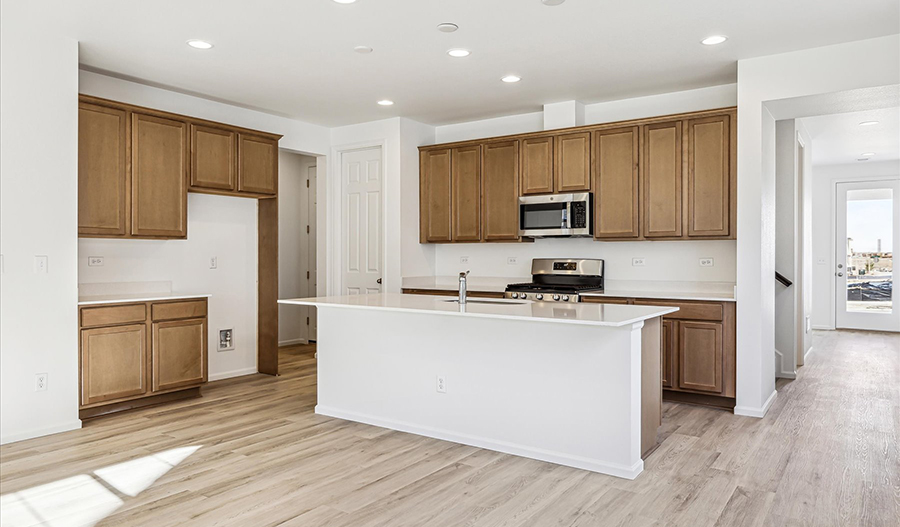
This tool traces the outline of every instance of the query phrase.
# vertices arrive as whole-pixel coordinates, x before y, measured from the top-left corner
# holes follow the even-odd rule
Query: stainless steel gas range
[[[581,294],[588,292],[603,292],[604,275],[604,261],[600,259],[547,259],[541,258],[532,260],[532,282],[511,284],[506,287],[504,298],[557,302],[581,302]]]

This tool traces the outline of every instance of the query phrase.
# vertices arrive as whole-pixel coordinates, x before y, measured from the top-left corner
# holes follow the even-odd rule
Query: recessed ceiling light
[[[873,152],[865,152],[859,155],[864,158],[868,158],[873,156],[876,154]]]
[[[503,77],[502,76],[501,80],[506,83],[515,83],[520,81],[522,79],[518,76],[514,75],[508,75]]]
[[[557,6],[563,3],[564,3],[565,0],[541,0],[544,5],[551,6]]]
[[[354,50],[358,53],[363,54],[367,54],[373,52],[373,48],[369,46],[361,45],[354,47]]]
[[[451,49],[446,52],[452,57],[460,58],[470,56],[470,51],[465,49],[455,48]]]
[[[202,40],[195,39],[187,40],[187,44],[192,47],[198,49],[209,49],[213,47],[213,44]]]
[[[458,28],[458,25],[453,23],[442,23],[437,26],[438,30],[442,32],[449,33],[455,32]]]
[[[377,101],[377,104],[384,106],[390,106],[394,104],[394,102],[390,100],[385,99]]]
[[[342,4],[350,4],[356,2],[356,0],[333,0],[337,3]]]
[[[879,124],[879,121],[875,120],[872,120],[868,121],[864,121],[859,123],[859,126],[870,126]]]
[[[715,35],[706,38],[701,41],[702,44],[707,45],[715,45],[723,43],[727,40],[726,36],[719,35]]]

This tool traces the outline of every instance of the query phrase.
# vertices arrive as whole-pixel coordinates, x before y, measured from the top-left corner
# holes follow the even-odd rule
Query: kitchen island
[[[393,294],[375,294],[279,300],[281,304],[317,306],[318,312],[318,414],[360,422],[627,478],[635,478],[643,469],[642,455],[654,449],[661,412],[660,365],[662,316],[678,310],[673,307],[591,304],[569,304],[472,298],[462,306],[454,298]]]

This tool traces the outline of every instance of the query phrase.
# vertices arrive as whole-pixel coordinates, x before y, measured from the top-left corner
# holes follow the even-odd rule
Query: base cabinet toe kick
[[[660,314],[616,327],[513,318],[465,316],[474,309],[491,312],[491,304],[473,304],[455,313],[353,307],[310,303],[318,308],[318,414],[324,415],[631,479],[643,471],[643,458],[656,448],[661,417],[662,319]],[[437,305],[448,300],[431,297]],[[598,311],[602,306],[585,306]]]

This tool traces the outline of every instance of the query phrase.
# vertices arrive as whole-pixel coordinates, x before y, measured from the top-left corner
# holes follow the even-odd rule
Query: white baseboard
[[[808,358],[810,357],[813,352],[813,346],[810,346],[810,347],[806,352],[804,355],[804,364],[806,363]]]
[[[736,415],[759,418],[763,418],[773,403],[777,396],[777,391],[773,391],[761,408],[752,407],[736,406],[734,409],[734,414]]]
[[[777,349],[775,349],[776,361],[776,378],[796,379],[796,371],[792,370],[786,371],[783,370],[783,363],[785,359],[784,354]]]
[[[792,379],[791,380],[798,378],[796,372],[777,372],[776,374],[776,378]]]
[[[629,479],[635,479],[643,470],[643,460],[639,459],[634,465],[630,467],[598,460],[549,451],[513,443],[459,433],[361,414],[321,405],[316,405],[315,414],[328,416],[438,439],[553,463]]]
[[[82,428],[82,422],[79,418],[75,420],[44,428],[31,430],[0,436],[0,444],[5,444],[54,434]]]
[[[210,382],[220,380],[236,377],[258,373],[257,367],[246,368],[212,374],[207,377]]]
[[[283,341],[279,341],[278,344],[279,347],[290,346],[301,344],[309,344],[308,339],[302,338],[298,338],[296,339],[291,339]]]
[[[813,330],[825,330],[830,331],[835,330],[835,327],[831,326],[815,325],[811,326]]]

